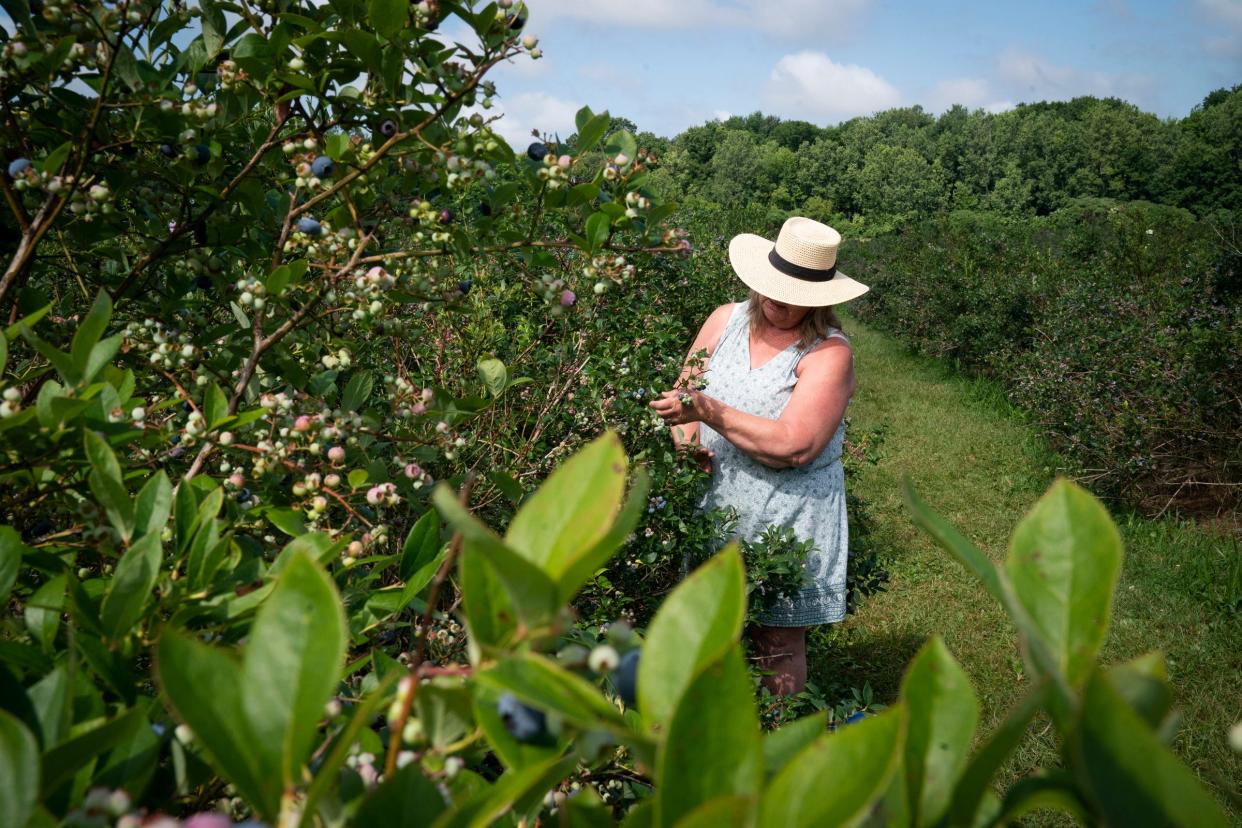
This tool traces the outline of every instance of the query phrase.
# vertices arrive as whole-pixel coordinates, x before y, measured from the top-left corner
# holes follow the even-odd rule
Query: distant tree
[[[741,130],[726,130],[709,165],[709,171],[704,194],[720,204],[743,205],[752,201],[763,201],[756,197],[760,178],[759,153],[755,138],[751,133]]]

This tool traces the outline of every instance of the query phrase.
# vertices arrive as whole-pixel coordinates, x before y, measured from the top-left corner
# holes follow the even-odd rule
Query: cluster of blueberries
[[[497,702],[497,712],[510,735],[519,743],[548,746],[555,743],[556,737],[548,728],[547,716],[543,711],[525,704],[511,693],[504,693]],[[637,672],[641,651],[635,648],[621,657],[612,676],[612,680],[617,693],[628,709],[636,706]]]

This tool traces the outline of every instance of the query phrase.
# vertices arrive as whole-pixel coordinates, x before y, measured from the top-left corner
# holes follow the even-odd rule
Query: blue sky
[[[538,35],[545,56],[536,62],[523,58],[494,72],[506,115],[498,129],[514,144],[524,144],[532,127],[565,135],[573,131],[572,114],[583,104],[630,118],[641,127],[670,137],[690,125],[756,110],[824,125],[896,106],[917,104],[937,114],[953,103],[999,111],[1023,102],[1067,99],[1084,94],[1119,97],[1164,117],[1183,117],[1213,89],[1242,82],[1242,0],[1037,0],[984,2],[888,0],[530,0],[527,32]]]

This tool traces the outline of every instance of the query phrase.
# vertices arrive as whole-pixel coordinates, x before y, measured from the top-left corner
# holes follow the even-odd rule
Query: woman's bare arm
[[[695,373],[696,369],[690,365],[691,356],[702,349],[707,352],[707,358],[698,370],[705,370],[708,363],[717,346],[734,307],[731,302],[715,309],[702,326],[688,352],[676,385],[680,386]],[[670,429],[674,443],[678,446],[697,444],[699,440],[699,422],[695,420],[680,424]]]

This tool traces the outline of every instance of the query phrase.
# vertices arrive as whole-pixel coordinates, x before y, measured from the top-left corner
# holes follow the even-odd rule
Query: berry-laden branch
[[[399,691],[400,710],[396,721],[390,723],[390,740],[385,762],[385,774],[389,779],[395,773],[397,758],[402,742],[405,725],[408,720],[418,689],[421,676],[421,666],[425,656],[426,644],[433,614],[437,605],[441,588],[461,551],[463,537],[461,531],[456,531],[451,541],[449,551],[434,577],[421,623],[421,628],[409,666],[409,674],[403,678],[400,687],[405,684],[406,692]],[[466,478],[459,495],[459,503],[468,510],[470,497],[476,478],[471,472]]]

